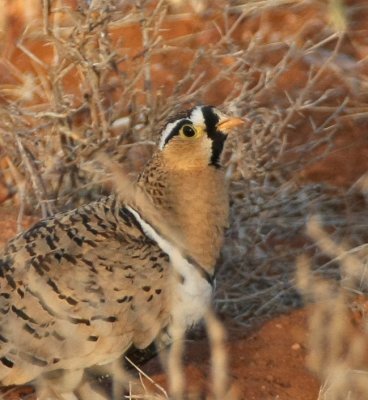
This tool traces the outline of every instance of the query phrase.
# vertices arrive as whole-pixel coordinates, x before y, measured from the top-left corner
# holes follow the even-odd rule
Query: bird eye
[[[190,125],[184,125],[181,129],[181,134],[185,136],[186,137],[190,138],[195,136],[196,135],[196,131],[194,127]]]

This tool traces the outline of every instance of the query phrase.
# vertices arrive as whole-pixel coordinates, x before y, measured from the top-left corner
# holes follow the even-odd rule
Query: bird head
[[[212,166],[218,169],[221,165],[221,156],[227,135],[235,128],[245,123],[242,118],[228,116],[212,106],[197,106],[192,109],[182,113],[173,118],[169,119],[164,127],[159,144],[159,148],[165,161],[175,169],[190,169],[203,168],[206,166]]]

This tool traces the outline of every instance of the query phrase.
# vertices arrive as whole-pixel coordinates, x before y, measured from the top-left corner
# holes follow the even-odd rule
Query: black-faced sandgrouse
[[[212,106],[198,106],[168,121],[163,129],[158,149],[144,169],[135,185],[147,202],[125,202],[117,195],[112,195],[70,211],[57,214],[36,224],[10,241],[2,252],[0,262],[0,384],[5,385],[20,385],[41,380],[52,386],[55,393],[78,392],[85,368],[109,363],[119,358],[133,345],[138,348],[146,348],[164,332],[170,333],[170,325],[174,314],[184,328],[189,327],[202,318],[211,300],[214,268],[222,246],[224,230],[228,222],[228,194],[221,162],[221,156],[228,132],[244,122],[240,119],[228,117]],[[62,371],[72,379],[55,379],[56,371]],[[149,207],[157,214],[155,218],[148,211]],[[178,232],[177,237],[171,236],[170,232]]]

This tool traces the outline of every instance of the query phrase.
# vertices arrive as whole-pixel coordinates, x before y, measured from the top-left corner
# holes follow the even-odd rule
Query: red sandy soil
[[[273,319],[267,322],[257,330],[247,335],[231,334],[228,346],[228,353],[230,360],[230,373],[231,387],[228,398],[240,400],[269,400],[273,399],[284,400],[316,400],[318,396],[319,384],[315,377],[309,372],[305,366],[307,339],[306,328],[308,309],[300,309]],[[204,399],[205,397],[197,396],[210,387],[210,366],[208,345],[207,341],[201,341],[188,343],[185,356],[187,389],[189,393],[193,393],[195,399]],[[154,375],[158,367],[157,360],[152,360],[142,369],[159,384],[166,387],[166,378],[164,374]]]
[[[232,384],[232,391],[239,400],[245,399],[252,400],[314,400],[318,398],[319,383],[305,367],[306,347],[307,336],[306,332],[307,310],[300,309],[266,322],[261,328],[254,332],[246,335],[237,334],[230,334],[228,349],[230,361],[230,373]],[[185,359],[188,385],[190,392],[200,392],[209,384],[210,366],[208,346],[208,340],[192,341],[187,344]],[[0,208],[0,244],[3,244],[16,233],[16,225],[17,211],[15,206],[3,204]],[[159,384],[165,386],[165,377],[156,358],[141,368]],[[33,390],[28,387],[15,389],[4,389],[7,394],[3,397],[7,400],[16,400],[25,397],[29,400],[33,400],[34,396],[28,396]],[[26,216],[25,225],[30,225],[32,218]]]

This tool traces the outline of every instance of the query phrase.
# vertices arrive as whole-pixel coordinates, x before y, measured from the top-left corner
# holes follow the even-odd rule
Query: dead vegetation
[[[23,213],[37,213],[43,217],[94,199],[111,190],[106,170],[96,160],[95,153],[103,151],[134,177],[152,152],[162,123],[168,115],[197,103],[214,103],[235,114],[248,117],[252,122],[249,129],[233,137],[228,147],[226,166],[231,189],[231,221],[222,258],[218,268],[216,304],[220,311],[233,317],[242,329],[248,329],[274,314],[284,312],[302,303],[295,289],[295,260],[299,254],[307,254],[314,269],[324,276],[339,279],[338,260],[327,260],[322,250],[304,233],[308,215],[319,214],[331,239],[336,242],[347,241],[349,248],[358,248],[366,243],[366,194],[360,190],[367,168],[363,134],[367,116],[366,96],[367,72],[363,38],[367,28],[361,21],[367,10],[362,2],[283,1],[219,2],[213,8],[184,5],[179,2],[137,0],[133,2],[46,0],[27,11],[17,2],[7,9],[8,19],[1,20],[2,27],[0,99],[1,181],[6,193],[19,207],[18,225],[21,229]],[[323,366],[326,382],[342,373],[341,369],[331,370]],[[10,17],[16,18],[17,24],[11,26]],[[352,161],[348,154],[358,155]],[[361,373],[351,379],[362,379]]]
[[[306,301],[311,301],[315,304],[309,320],[310,333],[308,367],[317,374],[323,383],[320,391],[319,400],[330,400],[349,399],[356,400],[366,398],[368,394],[368,352],[367,321],[366,311],[367,305],[367,281],[366,277],[368,258],[367,243],[348,251],[343,244],[335,243],[322,227],[318,219],[314,218],[309,221],[307,231],[322,251],[341,265],[341,282],[327,281],[317,277],[311,271],[311,263],[306,257],[300,258],[298,263],[297,276],[298,287],[303,294]]]

